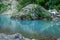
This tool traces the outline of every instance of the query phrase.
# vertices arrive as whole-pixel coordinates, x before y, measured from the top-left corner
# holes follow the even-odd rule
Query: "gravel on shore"
[[[22,35],[18,33],[9,35],[2,33],[0,33],[0,40],[36,40],[34,39],[26,38],[22,36]]]

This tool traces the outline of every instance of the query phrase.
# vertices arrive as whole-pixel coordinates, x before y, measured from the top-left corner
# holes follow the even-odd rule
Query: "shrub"
[[[1,1],[0,4],[0,13],[6,10],[7,9],[7,5],[4,5]]]

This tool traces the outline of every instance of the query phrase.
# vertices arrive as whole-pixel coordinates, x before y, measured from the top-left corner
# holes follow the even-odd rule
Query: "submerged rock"
[[[51,16],[49,12],[47,10],[40,6],[36,4],[30,4],[26,6],[27,7],[22,8],[20,12],[14,15],[13,14],[11,18],[14,18],[26,20],[33,20],[38,19],[42,19],[46,18],[47,19]]]

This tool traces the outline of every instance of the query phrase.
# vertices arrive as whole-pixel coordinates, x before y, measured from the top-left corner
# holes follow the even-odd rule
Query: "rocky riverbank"
[[[34,40],[36,39],[31,39],[23,37],[22,35],[18,33],[14,34],[6,35],[8,34],[0,33],[0,40]]]
[[[29,4],[25,6],[22,8],[20,8],[22,9],[18,11],[17,8],[18,4],[19,5],[17,0],[12,0],[14,1],[10,0],[6,1],[8,0],[3,1],[5,0],[1,0],[2,4],[7,5],[7,9],[3,12],[1,13],[0,14],[8,15],[6,16],[10,17],[14,19],[27,20],[57,20],[55,19],[60,20],[60,18],[59,14],[60,16],[59,11],[58,13],[56,9],[53,9],[49,10],[51,9],[47,10],[43,7],[37,4]]]
[[[60,20],[60,12],[55,9],[51,9],[47,10],[41,6],[36,4],[30,4],[24,7],[17,13],[12,15],[11,18],[23,20]]]
[[[0,33],[0,40],[60,40],[60,38],[50,37],[49,38],[47,37],[38,39],[34,39],[26,38],[20,34],[19,33],[13,34],[8,34]]]

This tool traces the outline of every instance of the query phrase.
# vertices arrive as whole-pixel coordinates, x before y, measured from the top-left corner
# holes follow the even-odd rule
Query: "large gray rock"
[[[51,16],[52,20],[56,21],[59,20],[60,20],[60,14],[56,9],[52,9],[47,11],[51,13]]]
[[[47,10],[40,6],[36,4],[30,4],[26,6],[27,7],[22,8],[20,12],[14,15],[12,15],[12,18],[23,19],[29,19],[27,20],[32,19],[37,19],[41,18],[39,19],[46,17],[44,18],[49,17],[51,16],[49,12]]]

